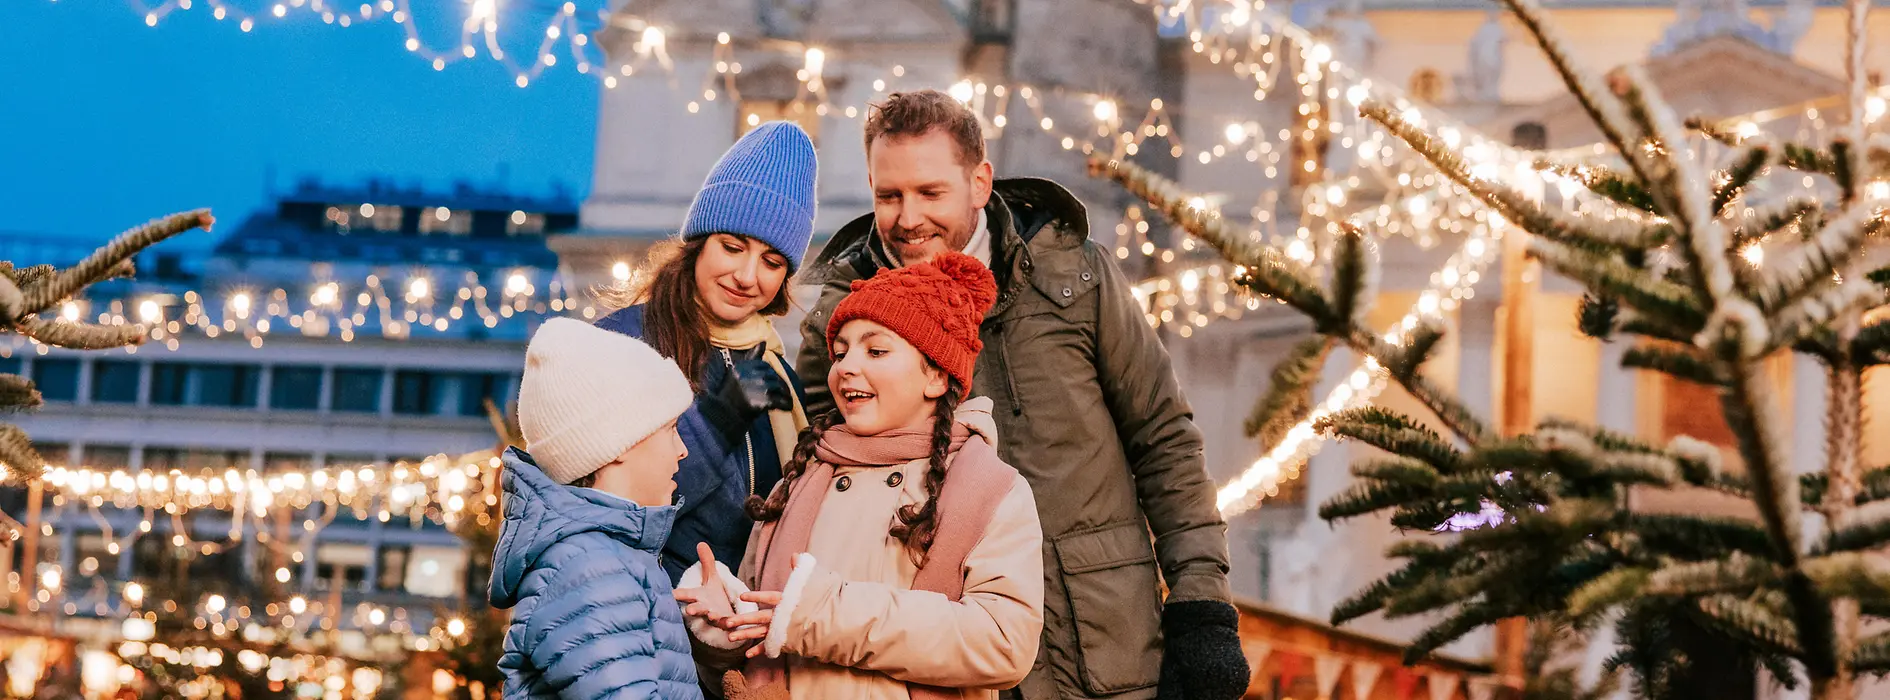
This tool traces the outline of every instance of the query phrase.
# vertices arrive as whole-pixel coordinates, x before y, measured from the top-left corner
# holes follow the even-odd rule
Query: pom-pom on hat
[[[850,320],[872,320],[898,334],[960,383],[965,393],[969,393],[976,359],[983,346],[979,334],[981,321],[998,298],[993,274],[972,256],[948,251],[928,263],[881,271],[872,278],[851,283],[851,293],[838,304],[826,329],[827,341],[831,348],[841,328]]]

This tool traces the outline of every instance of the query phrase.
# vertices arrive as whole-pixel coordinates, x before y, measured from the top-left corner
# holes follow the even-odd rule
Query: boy
[[[694,398],[688,382],[675,366],[640,341],[569,318],[547,320],[530,341],[518,401],[519,422],[530,454],[511,448],[504,457],[504,523],[495,549],[489,599],[496,608],[513,610],[499,665],[506,676],[504,698],[700,700],[687,632],[658,556],[677,514],[671,503],[677,464],[687,453],[674,424]]]

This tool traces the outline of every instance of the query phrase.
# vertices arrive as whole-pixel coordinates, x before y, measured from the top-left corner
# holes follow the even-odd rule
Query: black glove
[[[1238,613],[1232,605],[1214,599],[1171,603],[1163,608],[1164,653],[1157,700],[1237,700],[1244,695],[1250,682],[1251,672],[1243,651],[1238,632]]]
[[[741,437],[759,417],[772,410],[787,410],[793,407],[792,390],[787,383],[765,360],[755,359],[735,363],[732,371],[722,374],[719,382],[701,397],[699,408],[705,418],[730,445],[740,441]]]

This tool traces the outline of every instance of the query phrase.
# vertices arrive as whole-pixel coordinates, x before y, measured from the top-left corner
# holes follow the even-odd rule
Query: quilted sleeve
[[[565,700],[657,698],[659,672],[647,575],[629,565],[620,554],[601,546],[588,546],[581,540],[566,540],[546,551],[537,569],[527,576],[541,578],[527,584],[538,599],[521,634],[532,666],[543,671],[544,684]]]

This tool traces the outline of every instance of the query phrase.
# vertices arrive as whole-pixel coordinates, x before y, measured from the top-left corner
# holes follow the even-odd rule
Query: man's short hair
[[[927,89],[914,92],[893,93],[882,102],[869,105],[864,130],[865,146],[869,153],[875,140],[883,136],[901,138],[925,136],[935,130],[944,130],[956,145],[958,163],[968,169],[985,161],[986,153],[982,129],[978,116],[961,102],[938,90]]]

